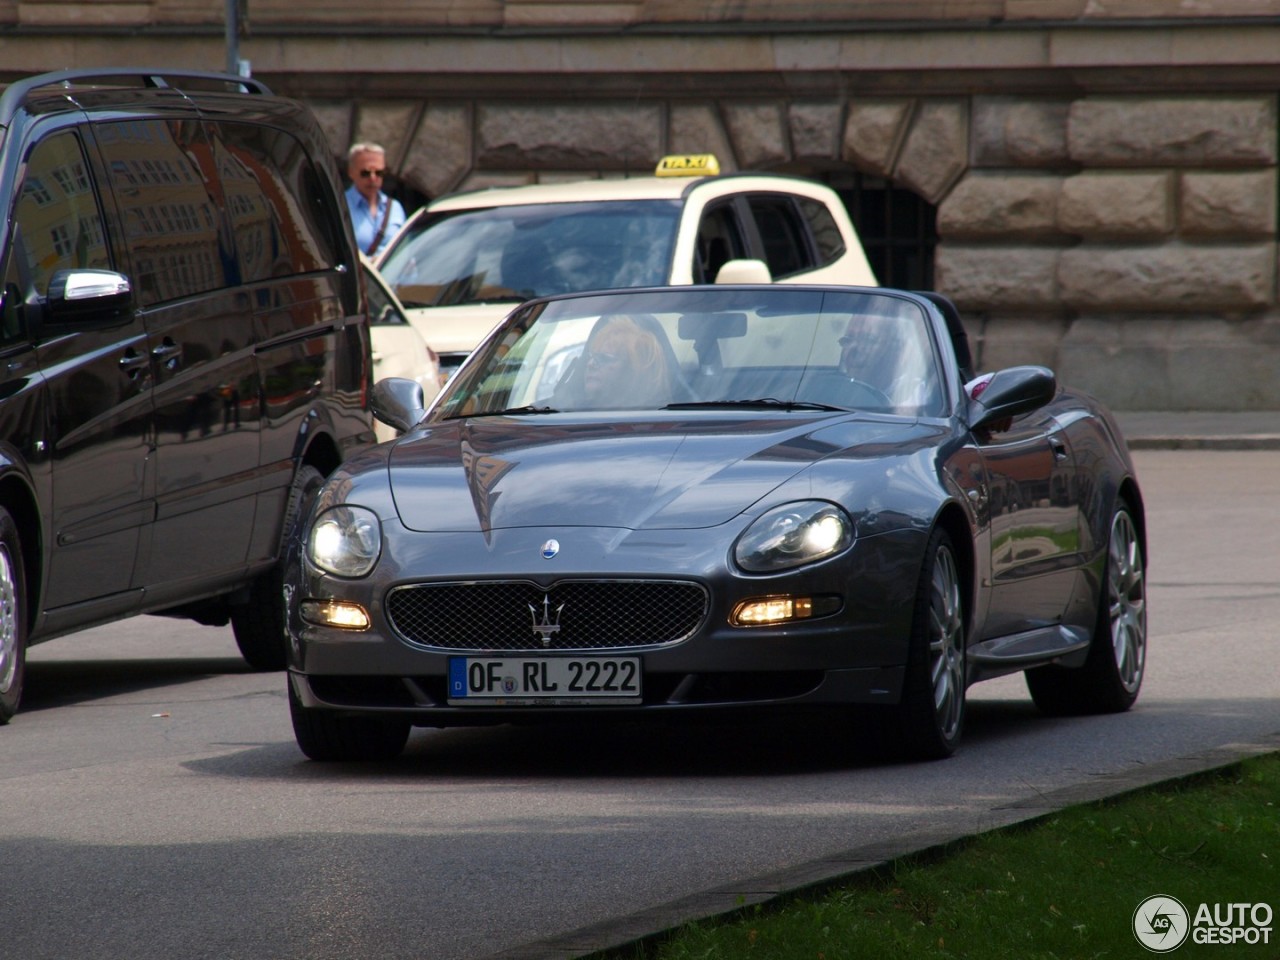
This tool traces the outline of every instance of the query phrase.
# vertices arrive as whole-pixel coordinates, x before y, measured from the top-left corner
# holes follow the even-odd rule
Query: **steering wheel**
[[[885,392],[871,384],[854,378],[850,378],[845,389],[842,389],[843,399],[847,397],[851,406],[888,409],[894,406]]]

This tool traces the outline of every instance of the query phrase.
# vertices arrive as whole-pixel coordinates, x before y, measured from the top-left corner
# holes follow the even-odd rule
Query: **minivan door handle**
[[[182,347],[166,336],[163,343],[153,348],[150,355],[159,363],[163,364],[170,371],[176,370],[181,360]]]
[[[149,359],[145,354],[137,352],[133,347],[129,347],[119,361],[120,369],[128,375],[130,379],[136,379],[141,371],[149,364]]]

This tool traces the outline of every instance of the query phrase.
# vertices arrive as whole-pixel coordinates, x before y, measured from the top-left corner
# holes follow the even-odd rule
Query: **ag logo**
[[[1183,904],[1175,898],[1165,895],[1157,895],[1148,898],[1140,903],[1134,913],[1132,923],[1135,936],[1142,946],[1155,953],[1166,953],[1175,950],[1186,940],[1189,932],[1189,915]]]

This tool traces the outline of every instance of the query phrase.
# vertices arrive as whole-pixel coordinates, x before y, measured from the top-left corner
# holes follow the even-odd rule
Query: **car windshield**
[[[585,411],[678,409],[859,410],[914,416],[938,416],[944,411],[946,390],[926,308],[917,299],[890,291],[777,287],[685,287],[572,297],[531,304],[513,313],[486,341],[456,377],[433,412],[433,419]]]
[[[587,290],[658,285],[667,282],[681,205],[672,199],[513,205],[437,213],[411,220],[381,263],[379,270],[407,308],[441,306],[508,300],[518,302],[535,297]]]

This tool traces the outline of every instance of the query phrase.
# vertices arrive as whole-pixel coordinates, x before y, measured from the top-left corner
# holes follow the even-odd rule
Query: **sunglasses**
[[[586,364],[589,366],[612,366],[621,362],[621,358],[619,355],[603,352],[592,352],[586,355]]]
[[[359,171],[359,177],[367,179],[373,177],[383,178],[385,174],[385,169],[365,169]]]

